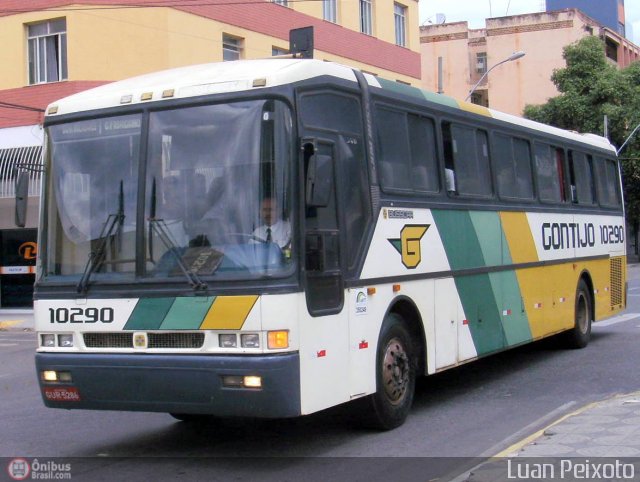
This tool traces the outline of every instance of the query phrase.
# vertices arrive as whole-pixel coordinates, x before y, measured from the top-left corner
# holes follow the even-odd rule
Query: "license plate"
[[[81,400],[79,392],[77,388],[73,387],[45,387],[43,391],[45,398],[50,401],[65,402],[77,402]]]

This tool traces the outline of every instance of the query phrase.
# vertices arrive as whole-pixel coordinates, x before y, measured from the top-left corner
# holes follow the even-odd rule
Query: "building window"
[[[289,52],[287,49],[279,48],[281,47],[272,46],[272,56],[280,56],[289,54]]]
[[[397,3],[394,3],[394,12],[395,34],[395,41],[396,45],[406,47],[406,7]]]
[[[484,74],[487,70],[487,53],[485,52],[478,52],[476,55],[476,72],[479,74]]]
[[[618,62],[618,54],[619,44],[614,40],[609,37],[606,37],[605,42],[605,52],[607,57],[615,62]]]
[[[330,22],[335,23],[337,22],[337,0],[323,0],[323,19]]]
[[[373,31],[372,24],[373,26],[372,17],[372,0],[360,0],[360,31],[365,34],[369,35],[373,35]]]
[[[241,58],[242,50],[242,39],[225,34],[223,34],[223,61],[229,61],[238,60]]]
[[[288,0],[273,0],[274,3],[287,7],[288,7]]]
[[[59,19],[27,26],[28,45],[29,84],[35,84],[67,80],[67,50],[66,19]]]

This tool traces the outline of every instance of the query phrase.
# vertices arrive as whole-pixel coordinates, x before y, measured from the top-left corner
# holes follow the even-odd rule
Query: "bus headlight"
[[[55,347],[55,335],[53,334],[41,334],[40,338],[42,347]]]
[[[242,334],[241,337],[241,346],[244,348],[260,348],[260,344],[259,335],[257,334]]]
[[[73,338],[73,334],[62,334],[58,335],[58,346],[60,347],[64,347],[66,348],[75,346],[74,345]]]
[[[236,334],[220,334],[219,337],[219,346],[222,348],[236,348],[237,346],[237,338]]]

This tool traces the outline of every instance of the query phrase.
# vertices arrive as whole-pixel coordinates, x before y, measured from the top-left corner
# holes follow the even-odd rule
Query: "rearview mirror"
[[[29,171],[20,171],[16,179],[15,196],[16,203],[15,206],[15,224],[19,227],[25,227],[26,223],[28,197],[29,181]]]

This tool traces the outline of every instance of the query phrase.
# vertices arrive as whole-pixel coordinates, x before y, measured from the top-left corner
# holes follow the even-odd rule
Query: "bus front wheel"
[[[575,318],[574,327],[566,333],[566,339],[567,345],[571,348],[582,348],[586,347],[590,340],[590,338],[593,315],[591,292],[585,281],[581,279],[576,290],[575,309]]]
[[[410,335],[402,318],[396,314],[391,313],[386,316],[382,326],[376,354],[376,381],[377,391],[366,399],[368,406],[366,424],[376,429],[389,430],[404,424],[412,405],[415,390],[416,372],[415,356]]]

